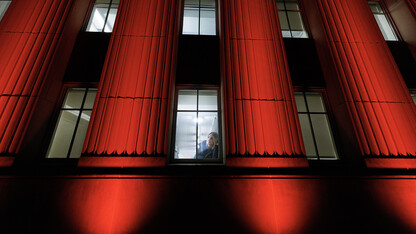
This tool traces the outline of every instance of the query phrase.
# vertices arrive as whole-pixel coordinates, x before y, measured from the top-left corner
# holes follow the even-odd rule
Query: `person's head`
[[[217,146],[218,144],[218,142],[219,138],[218,133],[214,132],[212,132],[208,134],[207,141],[207,146],[210,148],[214,148],[216,144]]]

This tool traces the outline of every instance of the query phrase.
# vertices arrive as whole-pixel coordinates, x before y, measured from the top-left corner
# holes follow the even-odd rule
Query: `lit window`
[[[0,21],[1,21],[11,2],[12,1],[8,1],[0,0]]]
[[[96,0],[93,6],[89,22],[86,29],[87,32],[107,32],[111,33],[113,30],[119,4],[119,0]]]
[[[376,20],[385,40],[388,41],[398,41],[398,37],[393,29],[392,25],[389,21],[387,17],[385,12],[378,1],[368,1],[368,3]]]
[[[94,88],[71,88],[67,90],[65,99],[61,108],[59,117],[47,155],[47,158],[79,158],[81,154],[82,149],[93,106],[97,90]]]
[[[216,9],[215,0],[185,0],[184,6],[182,34],[197,35],[216,35]]]
[[[281,27],[283,37],[288,38],[308,38],[308,34],[304,26],[302,19],[302,11],[297,0],[277,0],[276,2],[277,6],[279,19]]]
[[[177,94],[176,119],[176,124],[173,157],[175,159],[182,159],[217,161],[221,161],[221,134],[219,122],[218,94],[218,90],[179,89]]]
[[[416,104],[416,93],[411,93],[411,96],[415,104]]]
[[[303,140],[305,145],[306,155],[308,159],[336,159],[338,158],[333,138],[332,133],[322,95],[321,93],[313,92],[296,92],[295,95],[296,103],[302,132]]]

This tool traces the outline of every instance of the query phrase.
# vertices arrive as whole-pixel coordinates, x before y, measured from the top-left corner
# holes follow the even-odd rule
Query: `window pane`
[[[277,1],[277,9],[280,10],[285,10],[285,7],[283,2],[281,1]]]
[[[295,93],[295,100],[298,112],[307,112],[307,110],[304,97],[303,93]]]
[[[201,0],[201,7],[208,7],[215,8],[215,0]]]
[[[319,93],[305,93],[308,106],[310,112],[325,112],[325,109],[322,97],[323,96]]]
[[[114,25],[117,13],[117,8],[111,8],[109,12],[109,13],[105,27],[104,33],[105,32],[112,32],[113,30]]]
[[[77,109],[81,108],[82,102],[85,94],[85,90],[87,89],[81,88],[72,88],[67,91],[67,92],[64,103],[62,107],[65,108]]]
[[[93,7],[93,8],[90,20],[86,31],[91,32],[102,32],[103,30],[106,17],[108,10],[109,5],[107,4],[101,4]]]
[[[84,105],[83,109],[92,109],[93,107],[94,102],[95,100],[97,89],[89,89],[88,91]]]
[[[306,156],[309,158],[310,157],[316,158],[316,153],[314,141],[310,123],[309,119],[307,114],[299,114],[299,118],[301,127],[302,135],[305,147],[306,152]]]
[[[83,111],[81,115],[80,121],[78,126],[73,145],[71,150],[70,157],[71,158],[79,158],[81,155],[82,149],[86,134],[89,122],[90,121],[91,111]]]
[[[315,136],[315,138],[320,158],[336,158],[336,153],[334,144],[328,121],[326,114],[311,114],[311,119]]]
[[[301,17],[300,12],[287,12],[290,26],[290,29],[293,31],[304,31],[304,29]]]
[[[198,158],[218,158],[218,144],[219,140],[218,127],[218,116],[217,112],[199,112],[198,115]],[[211,141],[208,139],[212,137],[216,140]]]
[[[201,10],[200,25],[200,35],[216,35],[216,28],[215,9],[206,9],[202,8]]]
[[[286,12],[279,11],[278,13],[280,24],[282,31],[285,30],[289,30],[289,27],[287,19]]]
[[[217,91],[215,90],[200,90],[199,93],[199,97],[198,110],[211,110],[215,111],[218,110],[217,103]]]
[[[178,110],[197,110],[197,91],[195,90],[182,90],[178,91]]]
[[[176,131],[175,140],[175,144],[174,159],[190,159],[195,158],[196,152],[196,126],[198,122],[196,112],[178,112],[177,114]]]
[[[385,40],[393,41],[397,41],[398,40],[395,33],[392,28],[385,15],[374,15],[378,25],[382,33]]]
[[[297,2],[298,1],[287,1],[286,4],[286,10],[299,10],[299,6]]]
[[[289,30],[282,30],[282,36],[285,38],[291,38],[291,34]]]
[[[369,2],[369,5],[373,13],[383,13],[383,11],[380,5],[376,2]]]
[[[57,127],[56,127],[51,146],[46,157],[51,158],[66,158],[67,156],[71,141],[73,136],[76,123],[79,115],[79,111],[69,110],[65,110],[60,113]]]
[[[0,1],[0,20],[2,19],[9,6],[11,2],[12,1]]]
[[[199,12],[198,8],[188,8],[184,9],[183,29],[183,34],[198,34],[198,28]]]
[[[185,0],[185,4],[184,2],[185,7],[191,6],[192,7],[199,7],[199,0]]]
[[[415,104],[416,104],[416,94],[411,94],[411,96]]]

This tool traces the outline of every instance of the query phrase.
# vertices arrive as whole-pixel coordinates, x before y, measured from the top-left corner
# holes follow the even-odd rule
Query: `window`
[[[0,21],[1,21],[11,2],[12,1],[8,1],[0,0]]]
[[[295,92],[295,96],[304,144],[305,144],[306,155],[308,159],[338,159],[333,137],[322,95],[322,93],[316,92]]]
[[[378,1],[368,1],[368,3],[376,20],[385,40],[388,41],[398,41],[398,37],[393,29],[392,25],[389,21],[385,12]]]
[[[216,35],[216,5],[215,0],[185,0],[184,4],[183,23],[182,34],[195,35]]]
[[[411,96],[415,104],[416,104],[416,93],[411,93]]]
[[[304,26],[302,19],[302,10],[297,0],[277,0],[276,2],[277,6],[279,19],[282,31],[282,35],[286,38],[308,38],[308,34]]]
[[[112,33],[116,17],[119,4],[119,0],[96,0],[93,7],[89,22],[86,29],[87,32],[105,32]]]
[[[93,88],[69,88],[66,93],[65,99],[62,105],[57,123],[49,149],[47,153],[47,158],[76,158],[80,157],[83,145],[95,98],[97,89]]]
[[[207,89],[203,90],[199,89],[179,89],[177,92],[176,121],[173,156],[174,160],[178,159],[182,160],[186,159],[191,160],[201,160],[219,162],[221,161],[221,133],[219,117],[218,90],[216,89]]]

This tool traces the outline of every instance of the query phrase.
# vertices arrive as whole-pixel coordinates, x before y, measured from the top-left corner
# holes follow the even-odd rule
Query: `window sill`
[[[284,157],[254,157],[245,156],[243,157],[227,157],[226,162],[226,167],[234,167],[257,168],[306,168],[310,166],[306,157],[290,157],[292,156]]]
[[[365,161],[367,167],[370,168],[375,168],[396,169],[416,169],[416,158],[412,158],[408,157],[410,158],[366,158]]]
[[[123,156],[82,156],[78,162],[78,167],[102,167],[125,168],[149,167],[166,167],[166,157],[143,157],[139,156],[135,157]]]
[[[13,165],[15,157],[11,156],[0,156],[0,167],[11,167]]]

